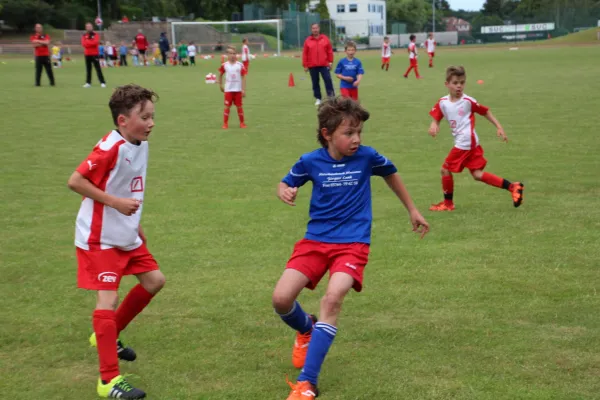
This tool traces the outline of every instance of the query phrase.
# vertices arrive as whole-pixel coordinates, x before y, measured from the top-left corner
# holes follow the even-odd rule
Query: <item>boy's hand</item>
[[[353,84],[354,87],[358,87],[360,82],[358,81],[354,81]]]
[[[497,130],[497,136],[503,140],[501,141],[508,142],[508,139],[502,127],[499,127]]]
[[[224,94],[224,90],[223,86],[220,86],[221,93],[222,91]]]
[[[245,97],[246,95],[246,94],[245,90],[242,90],[242,97]]]
[[[432,122],[429,128],[429,131],[428,131],[431,136],[435,138],[439,132],[440,128],[439,125],[434,122]]]
[[[118,211],[123,215],[130,216],[136,213],[140,207],[141,203],[138,199],[128,198],[117,198],[112,206],[112,207]]]
[[[285,203],[291,206],[295,206],[294,202],[296,198],[298,189],[297,187],[288,187],[278,192],[278,197]]]
[[[429,224],[419,212],[418,210],[415,210],[410,213],[410,217],[411,223],[413,227],[413,232],[419,233],[422,240],[429,231]]]

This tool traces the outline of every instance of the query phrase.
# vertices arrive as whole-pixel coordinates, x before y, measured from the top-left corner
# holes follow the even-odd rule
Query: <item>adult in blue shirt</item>
[[[161,32],[159,40],[159,48],[161,53],[163,66],[167,66],[167,54],[169,53],[170,49],[170,45],[167,37],[165,32]]]
[[[335,74],[340,80],[340,91],[342,96],[351,98],[357,101],[358,99],[358,87],[365,72],[364,71],[361,61],[354,57],[356,50],[356,44],[350,40],[345,46],[345,50],[347,57],[340,60],[335,70]]]
[[[304,239],[296,243],[293,253],[274,291],[272,300],[275,310],[286,324],[297,332],[292,355],[293,366],[303,369],[296,384],[290,383],[292,390],[289,398],[311,400],[318,396],[317,381],[324,359],[337,333],[337,320],[344,297],[353,287],[357,292],[362,290],[363,272],[368,260],[371,232],[372,217],[370,176],[381,176],[408,210],[413,230],[420,233],[422,238],[430,227],[414,205],[393,163],[370,147],[361,145],[361,135],[363,124],[369,118],[369,114],[359,103],[344,97],[327,99],[318,109],[318,139],[323,147],[302,156],[278,185],[278,197],[285,203],[293,206],[299,187],[311,180],[312,186],[309,214],[310,218]],[[330,277],[326,293],[321,302],[319,321],[313,316],[305,313],[296,299],[304,287],[314,289],[328,270]]]

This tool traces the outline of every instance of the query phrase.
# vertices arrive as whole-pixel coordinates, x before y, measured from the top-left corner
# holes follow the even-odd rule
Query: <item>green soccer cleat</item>
[[[98,394],[101,398],[137,399],[142,399],[146,397],[146,393],[139,389],[135,388],[128,383],[123,376],[119,375],[106,384],[102,384],[102,380],[98,380],[97,390]]]
[[[126,346],[121,339],[117,339],[117,348],[118,358],[122,360],[131,362],[135,360],[137,356],[135,352],[132,348]],[[92,347],[97,347],[97,342],[95,332],[90,337],[89,342]]]

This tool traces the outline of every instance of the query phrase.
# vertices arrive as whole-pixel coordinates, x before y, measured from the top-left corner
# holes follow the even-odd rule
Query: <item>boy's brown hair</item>
[[[453,77],[462,78],[460,77],[465,77],[466,79],[466,72],[463,66],[451,66],[446,69],[446,82],[450,82],[450,81]]]
[[[242,43],[246,44],[247,42],[248,44],[248,39],[249,38],[245,37],[242,39]]]
[[[344,119],[349,119],[354,126],[368,120],[371,114],[357,102],[347,97],[338,96],[334,98],[330,98],[326,100],[319,106],[318,113],[318,121],[317,138],[322,147],[328,148],[328,141],[322,135],[321,130],[325,127],[330,135],[340,126]]]
[[[233,50],[231,51],[237,52],[236,47],[232,45],[228,45],[226,48],[226,51]]]
[[[356,51],[357,49],[356,45],[357,46],[355,42],[350,40],[345,43],[345,50],[347,50],[349,48],[354,48]]]
[[[129,84],[116,88],[109,101],[109,105],[115,126],[119,126],[117,120],[119,115],[124,115],[129,116],[130,112],[139,104],[141,105],[140,111],[143,111],[148,101],[155,103],[158,99],[158,95],[153,91],[134,84]]]

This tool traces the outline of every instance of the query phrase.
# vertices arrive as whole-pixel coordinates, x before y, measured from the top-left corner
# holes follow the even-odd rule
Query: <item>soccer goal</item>
[[[227,45],[235,45],[240,53],[243,38],[247,38],[250,52],[254,54],[258,53],[276,54],[280,57],[281,47],[281,20],[275,19],[268,20],[234,21],[171,22],[171,37],[174,45],[182,41],[187,43],[193,42],[200,54],[215,53],[224,52]]]

